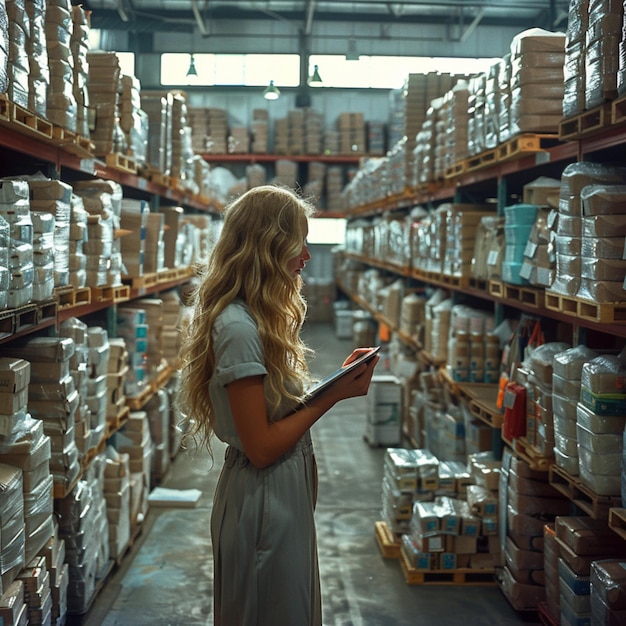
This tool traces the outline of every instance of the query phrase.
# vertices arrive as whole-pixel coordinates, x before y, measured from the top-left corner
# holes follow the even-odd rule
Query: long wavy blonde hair
[[[309,351],[299,336],[306,314],[306,304],[301,293],[302,280],[288,272],[288,261],[300,255],[306,234],[307,219],[314,213],[314,208],[290,190],[267,185],[250,189],[225,209],[222,231],[211,254],[200,283],[193,296],[194,314],[183,338],[181,352],[181,380],[178,403],[187,425],[187,434],[197,438],[210,449],[210,442],[213,431],[214,412],[209,393],[209,382],[216,371],[211,332],[217,317],[237,296],[245,301],[257,325],[264,352],[265,366],[268,372],[264,382],[269,418],[275,420],[282,399],[287,398],[296,404],[301,398],[304,386],[311,379],[306,359]]]

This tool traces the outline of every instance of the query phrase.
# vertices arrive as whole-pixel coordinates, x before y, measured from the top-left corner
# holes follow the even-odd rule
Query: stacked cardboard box
[[[88,366],[89,376],[87,380],[87,394],[85,399],[88,405],[90,414],[90,448],[97,449],[106,438],[107,422],[107,412],[108,396],[107,379],[110,350],[108,335],[106,329],[96,326],[88,327],[87,335],[88,357]]]
[[[141,87],[139,80],[135,76],[127,75],[121,75],[119,83],[119,110],[120,126],[125,136],[125,141],[128,150],[138,165],[142,166],[146,165],[147,155],[146,149],[147,143],[149,117],[141,108],[141,99],[140,95]]]
[[[498,279],[501,275],[501,266],[504,254],[505,241],[504,232],[504,217],[491,216],[482,218],[476,229],[474,254],[471,263],[471,275],[475,278],[483,280]]]
[[[129,454],[121,453],[111,446],[108,445],[106,462],[104,472],[104,488],[103,493],[106,504],[108,524],[108,544],[111,557],[118,558],[123,554],[130,540],[131,532],[130,493],[130,479]]]
[[[89,363],[89,347],[87,337],[87,324],[74,317],[64,321],[59,328],[59,336],[70,338],[74,343],[74,353],[70,360],[70,375],[74,381],[74,386],[78,392],[78,406],[74,415],[74,438],[80,459],[85,457],[91,445],[91,415],[87,401],[88,385],[88,380],[91,373]]]
[[[126,406],[126,397],[124,385],[129,368],[129,354],[126,348],[126,341],[122,338],[117,337],[108,339],[110,348],[107,372],[107,422],[117,423],[118,418],[123,412]]]
[[[58,528],[58,523],[55,522],[54,533],[39,554],[45,558],[45,566],[49,576],[49,581],[52,601],[51,620],[51,624],[62,623],[66,619],[67,611],[67,593],[69,581],[69,567],[65,560],[65,541],[59,537]]]
[[[49,68],[48,49],[46,41],[47,29],[45,29],[46,13],[46,3],[41,0],[35,0],[31,2],[25,2],[26,17],[24,23],[26,31],[26,49],[28,56],[29,73],[28,90],[28,109],[42,117],[46,117],[47,92],[50,86],[51,73]],[[68,50],[68,41],[62,34],[56,45]],[[51,57],[55,54],[51,50]],[[49,61],[54,62],[53,58]]]
[[[171,166],[171,154],[172,150],[171,135],[173,95],[169,92],[163,93],[152,93],[142,91],[140,95],[141,99],[141,107],[148,117],[148,133],[146,162],[149,167],[165,175],[169,175]]]
[[[6,302],[9,308],[15,308],[28,303],[32,300],[34,275],[33,252],[33,229],[30,211],[29,189],[26,180],[7,180],[0,180],[0,215],[8,224],[8,256],[9,282]]]
[[[119,452],[128,454],[130,477],[130,511],[131,525],[142,521],[147,513],[149,492],[151,481],[151,461],[153,446],[150,433],[150,429],[147,415],[145,411],[130,412],[129,418],[118,432],[116,447]]]
[[[617,559],[605,559],[592,562],[590,576],[590,598],[591,620],[603,624],[624,621],[626,610],[626,582],[624,578],[623,560]]]
[[[172,92],[172,98],[171,133],[170,137],[171,153],[170,175],[175,178],[181,181],[185,178],[185,166],[186,158],[192,153],[191,146],[191,133],[188,132],[187,99],[185,94],[181,92]]]
[[[402,413],[402,386],[400,380],[394,376],[388,375],[373,375],[367,401],[365,431],[365,438],[372,445],[398,445],[401,437],[400,430],[401,426],[400,421]]]
[[[29,623],[38,624],[43,624],[50,623],[52,618],[52,600],[50,584],[50,577],[46,566],[45,557],[41,556],[36,556],[27,562],[24,570],[20,573],[18,577],[22,582],[24,586],[24,599],[28,609],[28,617]]]
[[[144,408],[148,419],[150,435],[153,448],[151,457],[150,482],[151,487],[158,484],[162,481],[166,474],[170,464],[170,410],[169,397],[165,390],[161,389],[148,401]]]
[[[90,47],[89,41],[90,25],[90,14],[81,6],[72,6],[72,28],[70,42],[70,46],[72,53],[72,91],[76,104],[76,132],[83,137],[89,137],[89,115],[88,111],[89,101],[87,83],[88,83],[89,67],[87,57]]]
[[[121,239],[121,247],[123,259],[125,277],[142,277],[144,273],[146,242],[146,233],[150,209],[148,203],[143,200],[123,199],[120,220],[120,227],[127,231]]]
[[[145,232],[145,248],[143,269],[146,274],[161,272],[165,267],[164,235],[165,231],[165,217],[163,213],[153,213],[149,212],[147,216]]]
[[[365,154],[367,145],[366,138],[366,128],[363,113],[341,113],[337,120],[337,127],[339,134],[339,154]]]
[[[227,110],[211,107],[206,110],[207,118],[207,126],[206,147],[208,152],[214,154],[223,154],[227,153],[228,141],[228,117]]]
[[[45,35],[50,79],[47,96],[46,113],[47,118],[55,124],[73,131],[77,131],[77,102],[74,92],[74,57],[71,45],[73,32],[72,11],[68,3],[62,0],[53,0],[45,3]]]
[[[28,623],[28,608],[25,602],[24,589],[24,582],[18,579],[9,584],[5,589],[4,593],[0,595],[0,617],[5,623],[13,625],[20,625]]]
[[[94,145],[94,155],[101,156],[114,152],[125,153],[125,146],[119,142],[118,138],[122,135],[119,125],[118,93],[121,70],[118,57],[115,52],[101,52],[89,51],[87,58],[89,69],[88,90],[90,107],[94,112],[95,118],[90,134],[90,138]]]
[[[207,149],[209,133],[209,116],[206,108],[188,107],[188,117],[189,123],[192,129],[192,138],[191,136],[192,147],[195,153],[204,153],[208,151]]]
[[[251,151],[254,154],[266,154],[269,150],[269,116],[267,110],[263,109],[253,109],[252,116],[252,123],[251,132],[252,136]]]
[[[588,0],[579,0],[570,3],[566,32],[564,72],[564,86],[563,115],[567,118],[585,111],[585,88],[586,84],[585,63],[586,35],[589,21]]]
[[[0,462],[0,500],[2,504],[1,509],[3,513],[3,531],[0,537],[0,592],[8,591],[10,586],[24,567],[25,530],[24,521],[24,504],[22,474],[22,470],[12,464],[9,459],[9,463]]]
[[[322,154],[323,150],[323,142],[324,120],[323,115],[319,112],[312,109],[306,109],[304,112],[304,154],[317,155]]]
[[[248,130],[245,126],[234,126],[230,128],[230,133],[228,136],[228,153],[233,154],[248,154],[250,151],[250,138]]]

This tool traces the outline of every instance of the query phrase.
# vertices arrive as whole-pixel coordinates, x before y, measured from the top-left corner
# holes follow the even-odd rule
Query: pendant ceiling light
[[[263,95],[266,100],[277,100],[280,96],[280,92],[278,88],[274,85],[274,81],[272,79],[264,91]]]
[[[318,65],[314,65],[314,70],[309,80],[309,85],[315,87],[323,86],[322,85],[322,80],[319,71]]]
[[[197,78],[198,74],[197,70],[195,66],[195,61],[194,54],[190,54],[190,63],[186,75],[188,77],[192,76]]]

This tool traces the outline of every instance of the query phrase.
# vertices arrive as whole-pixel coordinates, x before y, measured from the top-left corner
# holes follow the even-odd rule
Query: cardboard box
[[[15,393],[27,387],[30,380],[30,363],[23,359],[15,357],[0,357],[0,392],[5,393]]]

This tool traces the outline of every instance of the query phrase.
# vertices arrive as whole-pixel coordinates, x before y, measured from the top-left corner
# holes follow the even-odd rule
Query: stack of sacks
[[[561,179],[561,187],[559,201],[559,212],[555,240],[556,262],[556,274],[551,289],[555,293],[572,296],[578,295],[581,284],[581,261],[583,226],[585,233],[589,233],[591,237],[601,237],[600,232],[605,233],[610,221],[597,217],[583,222],[584,215],[582,190],[589,185],[619,185],[626,180],[626,169],[592,162],[579,162],[568,165],[563,172]],[[589,280],[584,282],[589,289]],[[600,286],[597,291],[603,291]]]
[[[469,94],[469,86],[467,81],[463,80],[459,80],[455,86],[447,93],[445,97],[448,102],[448,106],[446,110],[447,119],[445,121],[445,132],[448,160],[445,164],[446,168],[454,165],[466,159],[468,155],[468,136],[469,114],[468,108]]]
[[[54,242],[55,218],[53,214],[31,211],[31,217],[33,225],[33,260],[34,268],[33,293],[33,301],[39,302],[51,299],[54,293],[55,261],[55,246]]]
[[[614,3],[607,0],[589,0],[588,15],[588,24],[586,32],[585,61],[585,105],[587,109],[593,108],[617,97],[617,76],[620,65],[619,46],[622,39],[622,27],[624,10],[623,3]]]
[[[0,462],[0,500],[2,515],[2,534],[0,538],[0,592],[8,591],[11,585],[25,565],[24,556],[25,541],[24,506],[22,472],[18,467]]]
[[[624,280],[626,276],[626,260],[624,260],[624,234],[626,230],[626,185],[589,185],[581,191],[582,208],[581,275],[580,287],[577,296],[597,302],[615,302],[626,301],[626,293],[623,288]]]
[[[148,115],[141,110],[140,81],[134,76],[122,75],[119,82],[119,105],[120,125],[125,137],[125,142],[130,152],[138,165],[145,165],[148,134]]]
[[[55,124],[54,118],[46,115],[46,108],[47,94],[51,84],[53,66],[48,67],[49,61],[48,47],[46,43],[47,31],[45,24],[47,17],[46,0],[35,0],[23,3],[26,10],[25,26],[27,23],[26,49],[28,54],[29,70],[29,80],[28,109],[41,117],[47,118]],[[50,50],[50,59],[53,60],[54,50]],[[62,39],[57,45],[63,45]]]
[[[479,280],[499,280],[501,276],[501,268],[505,249],[504,218],[496,216],[483,216],[476,227],[474,243],[474,251],[471,262],[471,276]]]
[[[173,97],[171,93],[151,94],[142,91],[141,96],[141,107],[148,117],[148,132],[146,162],[148,167],[165,175],[169,175],[171,163],[171,122]]]
[[[69,613],[84,614],[90,606],[96,594],[96,584],[105,564],[102,551],[103,541],[101,534],[106,521],[106,516],[102,522],[102,510],[99,502],[104,503],[103,492],[94,490],[94,483],[81,479],[67,496],[54,502],[59,521],[59,536],[65,543],[69,580],[67,601]]]
[[[148,383],[146,361],[146,355],[148,344],[148,334],[149,328],[146,322],[145,310],[139,309],[132,309],[118,306],[116,323],[118,336],[123,340],[128,356],[128,369],[124,378],[124,393],[131,397],[138,397],[144,390]]]
[[[89,361],[88,328],[86,324],[77,318],[70,318],[61,324],[59,331],[60,336],[72,339],[75,347],[74,352],[70,360],[70,374],[73,379],[75,387],[79,394],[79,403],[74,418],[74,437],[81,459],[85,456],[90,447],[91,439],[91,416],[87,399],[88,391],[88,379],[90,375]]]
[[[113,152],[124,153],[126,147],[123,133],[119,124],[118,95],[118,90],[121,72],[119,61],[116,52],[90,51],[87,56],[87,60],[89,68],[88,89],[89,107],[94,110],[95,118],[95,124],[90,133],[90,138],[94,145],[94,155],[99,156],[104,156]]]
[[[51,214],[54,218],[54,287],[61,287],[69,284],[69,268],[70,210],[72,194],[71,186],[61,181],[48,179],[42,176],[36,176],[27,178],[31,196],[30,207],[33,212],[43,212]]]
[[[544,526],[547,521],[554,521],[555,517],[569,513],[570,502],[549,484],[547,473],[534,470],[524,461],[516,457],[507,449],[503,458],[500,486],[500,499],[506,503],[507,521],[507,529],[504,554],[506,565],[503,571],[502,585],[506,595],[517,610],[532,609],[537,607],[538,602],[544,601],[546,593],[546,574],[544,570]]]
[[[44,432],[50,437],[52,453],[50,467],[55,483],[63,493],[73,483],[80,473],[80,467],[75,439],[75,415],[80,402],[79,393],[70,374],[70,363],[75,350],[75,344],[71,338],[33,337],[24,342],[10,344],[7,348],[6,352],[29,361],[31,366],[31,376],[29,388],[28,409],[32,416],[43,421]]]
[[[424,350],[434,358],[446,362],[448,361],[448,342],[450,327],[452,301],[448,296],[447,292],[441,289],[437,289],[429,299],[426,304],[426,318]]]
[[[23,489],[22,519],[25,524],[24,548],[24,558],[28,561],[36,555],[52,534],[53,525],[53,479],[50,473],[50,438],[44,434],[44,424],[40,421],[32,418],[27,411],[27,403],[29,394],[30,366],[28,362],[17,357],[4,357],[0,359],[1,388],[0,395],[0,414],[7,427],[0,439],[0,461],[19,468],[21,476],[20,483]]]
[[[130,479],[129,458],[128,454],[121,454],[113,447],[109,445],[106,449],[106,461],[104,473],[104,497],[106,504],[109,532],[109,546],[110,556],[115,559],[122,556],[130,540],[131,532],[130,499]]]
[[[146,365],[146,369],[148,380],[155,380],[162,371],[166,365],[163,358],[163,342],[162,338],[163,320],[163,301],[159,298],[143,298],[124,303],[124,307],[119,307],[119,310],[136,310],[143,311],[145,316],[145,323],[149,330],[147,336],[147,345],[145,353]]]
[[[412,180],[408,180],[407,183],[415,186],[433,181],[435,180],[435,166],[436,154],[435,150],[437,141],[437,129],[443,125],[439,123],[443,115],[443,98],[441,97],[432,100],[426,112],[426,118],[423,123],[421,128],[416,137],[416,144],[413,152],[414,167]]]
[[[486,74],[485,83],[485,98],[484,121],[485,145],[488,150],[497,147],[502,141],[500,138],[500,125],[499,106],[501,105],[502,99],[500,92],[501,84],[500,79],[501,71],[501,66],[505,61],[500,59],[490,67]]]
[[[109,338],[109,356],[107,372],[107,423],[112,423],[116,424],[126,406],[125,381],[129,368],[129,356],[124,338]]]
[[[529,444],[537,451],[540,456],[550,458],[554,455],[555,439],[553,412],[553,361],[555,356],[570,348],[568,344],[560,342],[548,342],[531,351],[524,363],[529,372],[526,384],[528,396],[526,437]]]
[[[148,418],[150,434],[153,445],[153,451],[150,475],[150,486],[152,487],[160,483],[165,476],[169,467],[170,461],[169,445],[170,417],[170,413],[169,396],[165,390],[159,389],[155,395],[153,395],[144,408]]]
[[[30,60],[27,46],[27,42],[30,35],[30,29],[25,0],[9,0],[2,4],[6,7],[6,14],[8,18],[8,62],[7,66],[8,82],[6,92],[10,101],[24,108],[29,108],[29,82]]]
[[[47,0],[45,14],[45,31],[50,69],[50,83],[47,96],[47,117],[54,124],[75,132],[77,128],[77,103],[74,94],[74,57],[70,44],[73,30],[72,15],[72,8],[70,0]]]
[[[189,123],[193,130],[191,139],[194,152],[201,154],[207,152],[208,120],[208,116],[207,109],[203,108],[198,108],[188,107],[188,117]]]
[[[107,410],[108,394],[107,379],[110,349],[107,331],[100,327],[90,327],[87,334],[89,351],[89,358],[88,362],[89,376],[87,382],[87,395],[86,400],[89,407],[90,417],[90,448],[98,448],[101,442],[106,438],[107,428]]]
[[[439,461],[429,450],[422,449],[388,448],[385,453],[383,469],[382,492],[382,510],[383,520],[391,533],[398,534],[405,534],[409,532],[409,526],[414,502],[418,500],[429,501],[433,496],[432,486],[437,484],[438,467]]]
[[[425,319],[425,314],[426,298],[422,295],[412,292],[404,296],[401,307],[400,320],[400,331],[408,336],[413,338],[422,345],[423,339]]]
[[[6,93],[9,82],[9,77],[7,72],[9,45],[9,22],[6,9],[4,2],[0,8],[0,93]]]
[[[87,257],[84,251],[84,244],[87,240],[88,230],[88,214],[84,207],[83,199],[79,196],[73,193],[70,202],[70,224],[69,247],[69,284],[77,290],[86,286],[87,274]]]
[[[447,204],[445,253],[443,265],[443,273],[452,276],[469,276],[474,253],[477,230],[482,218],[492,216],[492,212],[488,211],[488,207],[484,205],[477,205]]]
[[[31,302],[33,293],[34,270],[33,257],[33,226],[30,211],[29,189],[28,184],[25,180],[0,179],[0,215],[9,225],[8,263],[9,267],[9,288],[7,298],[7,304],[9,308],[15,308]]]
[[[505,208],[505,242],[504,259],[502,265],[502,278],[504,282],[519,285],[527,284],[527,280],[521,276],[521,272],[524,259],[524,252],[537,215],[537,206],[528,204],[516,204]]]
[[[87,85],[89,73],[89,67],[87,57],[89,51],[90,15],[82,6],[72,6],[72,27],[70,41],[70,46],[72,54],[72,91],[76,104],[76,132],[83,137],[89,137],[89,127],[88,110],[89,102]]]
[[[512,66],[511,81],[510,119],[511,135],[528,132],[550,133],[558,132],[560,122],[562,118],[563,92],[563,68],[565,56],[565,36],[560,33],[554,33],[537,28],[525,31],[515,36],[511,43],[511,62]]]
[[[485,128],[486,84],[487,77],[485,73],[481,73],[476,76],[470,78],[469,83],[468,109],[469,113],[468,128],[468,151],[471,156],[479,154],[485,150],[486,146]]]
[[[609,355],[601,355],[583,364],[581,375],[581,392],[579,404],[577,408],[577,446],[579,458],[579,468],[581,481],[595,493],[604,496],[621,495],[621,463],[623,447],[622,434],[624,429],[626,410],[626,368],[623,351],[619,356]]]
[[[24,586],[24,599],[28,608],[28,623],[33,624],[47,624],[51,623],[52,615],[52,602],[49,573],[46,568],[45,556],[36,556],[26,562],[25,569],[19,574],[18,579],[21,580]]]
[[[123,275],[127,278],[139,277],[144,275],[144,265],[146,241],[146,231],[150,209],[147,201],[141,200],[123,199],[121,204],[120,227],[128,232],[121,237],[121,246],[123,265]]]
[[[561,623],[568,624],[590,623],[592,602],[590,580],[593,562],[625,555],[623,540],[609,528],[605,520],[597,520],[583,516],[572,517],[560,516],[555,521],[556,539],[559,551],[558,572],[559,576]],[[606,624],[610,622],[598,621],[597,624]]]
[[[430,229],[433,218],[423,207],[416,207],[411,211],[410,218],[410,248],[411,268],[426,271],[429,257]],[[364,224],[362,230],[364,234],[367,232],[367,225]],[[367,251],[357,251],[368,256]]]
[[[116,437],[116,448],[120,454],[128,453],[130,476],[130,491],[131,495],[130,506],[131,525],[142,522],[147,512],[149,491],[151,482],[150,472],[152,463],[153,446],[150,433],[150,428],[146,411],[131,412],[128,419],[119,430]]]
[[[554,453],[556,465],[572,476],[577,476],[579,471],[576,422],[577,424],[577,407],[580,396],[581,377],[583,365],[599,355],[583,344],[554,355],[553,361],[552,398],[555,441]]]
[[[498,129],[500,143],[506,142],[511,136],[511,111],[510,107],[511,99],[511,79],[512,71],[511,54],[507,53],[501,60],[499,67],[498,77],[499,87],[498,91],[499,97],[498,111],[499,131]]]
[[[58,524],[55,520],[54,533],[39,554],[45,558],[45,566],[48,573],[52,603],[52,610],[51,612],[52,624],[61,624],[65,622],[67,611],[67,592],[69,581],[69,567],[65,560],[65,541],[58,536]]]
[[[87,257],[86,264],[87,279],[86,284],[93,287],[121,285],[122,263],[121,238],[115,238],[115,230],[120,229],[120,218],[123,192],[121,185],[112,181],[102,180],[76,181],[73,186],[76,194],[82,198],[84,208],[89,213],[88,220],[87,239],[83,244],[83,250]]]
[[[567,118],[583,112],[586,108],[585,99],[585,89],[586,83],[585,64],[586,58],[585,53],[587,32],[589,20],[589,0],[572,0],[570,4],[566,32],[564,76],[563,116]]]
[[[591,563],[590,581],[591,619],[593,623],[603,624],[624,623],[626,616],[626,572],[623,561],[618,559],[605,559]]]
[[[9,224],[0,214],[0,310],[8,308],[10,278],[9,265],[9,256],[10,228]]]

